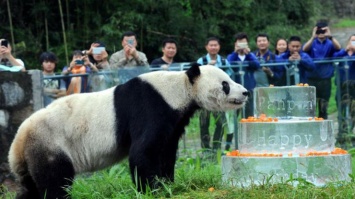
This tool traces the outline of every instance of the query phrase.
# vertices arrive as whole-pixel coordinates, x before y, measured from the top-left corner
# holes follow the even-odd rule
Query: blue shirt
[[[305,51],[314,60],[321,60],[334,57],[333,56],[333,55],[337,50],[334,48],[333,43],[331,40],[327,39],[322,42],[315,38],[312,43],[310,48],[309,51]],[[319,64],[315,64],[315,71],[311,72],[306,71],[306,74],[307,78],[317,78],[321,79],[330,78],[334,75],[334,67],[332,63],[317,63]]]
[[[244,79],[244,85],[243,85],[247,90],[252,91],[256,86],[256,82],[254,76],[254,72],[259,69],[261,68],[259,61],[258,61],[256,56],[252,53],[245,55],[245,60],[243,61],[241,61],[236,52],[233,52],[227,56],[227,60],[233,65],[234,64],[239,64],[238,62],[246,62],[248,65],[245,67],[243,67],[243,70],[245,73],[243,77]],[[235,81],[240,84],[241,84],[241,79],[240,75],[236,75],[236,77]],[[240,71],[239,70],[239,68],[235,68],[236,72]]]
[[[300,83],[305,83],[309,82],[307,80],[306,72],[311,72],[315,70],[315,65],[311,57],[306,53],[301,51],[302,52],[299,52],[301,58],[298,63],[297,66],[299,70],[300,79]],[[286,52],[276,57],[277,62],[285,62],[289,61],[289,58],[291,55],[289,51],[286,51]]]
[[[348,67],[349,65],[348,74],[347,78],[346,76],[345,66],[345,62],[341,62],[339,65],[339,75],[338,75],[340,79],[340,83],[342,83],[346,81],[347,80],[355,80],[355,54],[354,52],[351,56],[343,49],[339,51],[335,53],[334,52],[334,57],[342,57],[348,59],[353,59],[353,61],[348,61]]]

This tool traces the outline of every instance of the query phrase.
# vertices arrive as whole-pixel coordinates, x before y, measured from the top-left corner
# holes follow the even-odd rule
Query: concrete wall
[[[8,175],[7,157],[9,148],[18,128],[22,122],[34,112],[43,107],[42,88],[42,73],[38,70],[32,70],[27,72],[0,72],[0,184]]]

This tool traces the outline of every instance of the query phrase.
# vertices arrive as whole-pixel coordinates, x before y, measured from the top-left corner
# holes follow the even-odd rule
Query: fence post
[[[335,67],[336,75],[337,75],[336,82],[337,89],[336,90],[336,99],[337,103],[336,103],[338,111],[338,138],[341,133],[342,125],[343,121],[341,101],[341,91],[340,78],[339,74],[340,72],[339,67],[339,63],[334,63]]]
[[[294,73],[295,83],[296,85],[300,83],[300,77],[298,65],[300,63],[298,61],[294,61]]]

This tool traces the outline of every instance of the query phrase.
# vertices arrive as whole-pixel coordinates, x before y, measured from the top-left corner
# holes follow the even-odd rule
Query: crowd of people
[[[350,59],[355,57],[355,34],[350,36],[345,48],[342,48],[337,39],[332,36],[330,28],[325,21],[319,21],[314,27],[309,40],[302,44],[301,37],[296,35],[288,39],[280,38],[275,42],[274,53],[270,49],[270,37],[264,33],[258,34],[255,38],[257,48],[253,52],[249,46],[249,38],[247,34],[242,32],[236,34],[234,40],[234,50],[224,58],[219,53],[221,47],[220,40],[216,37],[206,38],[205,47],[207,53],[196,60],[201,65],[212,65],[223,68],[229,74],[240,74],[232,76],[236,82],[244,85],[251,94],[256,87],[268,86],[272,84],[276,86],[287,86],[287,78],[291,80],[290,85],[297,83],[295,82],[306,83],[316,87],[316,92],[318,111],[318,117],[328,118],[327,110],[331,93],[331,79],[334,75],[335,68],[333,63],[314,63],[315,60],[323,60],[333,58],[345,58],[351,60],[346,65],[344,61],[339,65],[338,86],[342,97],[341,106],[347,105],[352,110],[350,116],[355,119],[355,104],[352,100],[355,96],[355,63]],[[161,48],[163,56],[156,58],[149,64],[146,55],[136,49],[138,42],[135,32],[124,32],[121,39],[122,50],[114,53],[110,56],[101,41],[93,42],[88,50],[74,50],[69,66],[63,68],[62,75],[75,74],[83,74],[105,70],[137,66],[149,67],[158,70],[168,70],[176,64],[174,58],[178,50],[178,43],[172,38],[163,39]],[[234,131],[234,121],[239,112],[231,111],[224,113],[212,113],[208,111],[201,111],[199,117],[200,121],[201,141],[202,148],[216,150],[220,149],[225,125],[226,127],[227,135],[225,150],[230,149]],[[79,75],[68,79],[44,79],[45,106],[61,96],[88,91],[88,77]],[[11,45],[6,39],[0,39],[1,44],[0,51],[0,66],[16,66],[18,71],[26,71],[23,61],[15,58],[11,53]],[[44,77],[54,76],[55,68],[58,60],[55,54],[51,52],[43,52],[40,57]],[[243,117],[253,116],[253,95],[250,95],[244,110]],[[211,113],[215,121],[215,129],[211,148],[209,128]],[[345,133],[353,130],[355,122],[350,122],[343,128]],[[291,63],[286,67],[282,64],[266,67],[264,63],[286,63]],[[97,75],[92,81],[102,82],[105,78],[101,75]],[[299,73],[288,74],[287,70],[292,67]],[[237,67],[229,67],[237,63],[246,65],[241,69]],[[96,90],[104,90],[103,86]]]

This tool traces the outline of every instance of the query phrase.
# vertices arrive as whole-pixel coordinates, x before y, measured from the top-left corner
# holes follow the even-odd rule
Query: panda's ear
[[[200,76],[201,73],[200,70],[199,66],[202,66],[196,62],[192,62],[194,63],[191,63],[191,66],[186,72],[187,75],[191,84],[194,84],[196,78]]]

